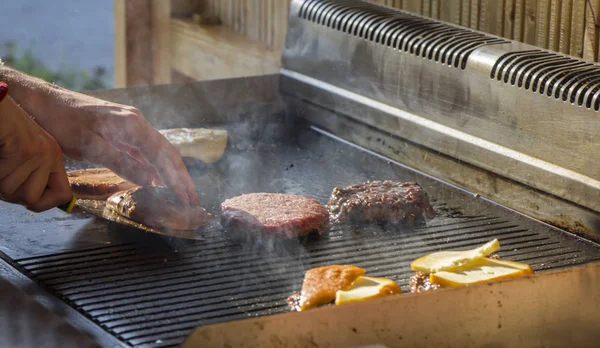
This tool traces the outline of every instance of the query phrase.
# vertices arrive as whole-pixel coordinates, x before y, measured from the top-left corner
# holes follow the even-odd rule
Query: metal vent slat
[[[357,4],[328,0],[308,0],[303,3],[299,11],[300,18],[376,43],[384,45],[412,55],[419,55],[430,60],[461,69],[465,69],[469,55],[477,48],[488,45],[508,43],[508,41],[464,28],[455,27],[451,25],[382,6],[365,2]]]
[[[600,65],[591,63],[575,58],[541,50],[535,51],[519,51],[506,53],[497,60],[490,74],[490,78],[534,92],[539,91],[539,94],[546,94],[560,100],[576,105],[599,111],[600,107],[599,93],[600,89]]]

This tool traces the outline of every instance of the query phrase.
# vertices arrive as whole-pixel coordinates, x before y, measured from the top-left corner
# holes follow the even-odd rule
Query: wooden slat
[[[204,12],[211,13],[210,3],[204,1],[198,0],[165,0],[170,3],[171,11],[172,16],[179,18],[188,17],[195,13],[199,14]]]
[[[447,22],[455,24],[461,24],[461,7],[462,3],[461,0],[444,0],[440,2],[440,19]]]
[[[583,1],[574,1],[573,5],[571,23],[571,30],[570,45],[569,54],[573,56],[579,57],[583,57],[583,48],[585,25],[585,9],[586,3]]]
[[[127,50],[126,27],[126,0],[114,0],[113,4],[114,18],[114,81],[116,89],[126,87],[127,83]]]
[[[514,18],[513,39],[519,41],[523,41],[524,30],[525,12],[525,0],[514,0]]]
[[[480,0],[480,6],[479,10],[480,14],[479,19],[479,25],[478,29],[482,31],[496,35],[501,36],[503,35],[504,19],[504,0]]]
[[[151,43],[152,57],[152,80],[153,84],[166,84],[171,83],[170,43],[170,31],[171,5],[170,1],[158,0],[151,0],[151,21],[152,39]]]
[[[585,30],[583,48],[583,58],[589,60],[598,61],[599,38],[598,27],[595,23],[600,23],[600,0],[591,0],[586,2]]]
[[[173,68],[180,73],[198,80],[207,80],[277,73],[280,67],[280,60],[281,52],[269,50],[267,46],[257,41],[252,41],[241,35],[223,26],[213,26],[201,27],[190,21],[174,19],[171,22],[171,59]]]
[[[559,30],[559,40],[558,51],[562,53],[569,53],[570,46],[571,32],[571,23],[573,4],[572,0],[562,0],[560,11]]]
[[[285,2],[285,6],[276,6],[275,9],[273,29],[274,32],[273,37],[273,43],[272,48],[276,50],[282,50],[284,45],[287,28],[289,13],[289,2]]]
[[[542,48],[549,48],[550,17],[550,13],[551,7],[550,0],[539,0],[538,7],[536,19],[536,45]]]
[[[536,21],[538,0],[525,0],[524,20],[523,27],[523,42],[533,45],[537,44],[536,43]]]
[[[560,27],[561,11],[562,5],[561,7],[562,0],[551,0],[550,5],[549,31],[548,36],[548,48],[555,51],[558,51],[560,40]]]
[[[422,13],[423,15],[428,17],[432,17],[431,10],[431,0],[423,0],[422,7]]]
[[[479,28],[480,6],[480,1],[478,0],[471,0],[470,11],[470,28],[477,29]]]
[[[431,17],[436,19],[440,19],[440,2],[441,4],[442,0],[430,0],[431,5],[430,6],[430,11]]]
[[[409,0],[401,3],[397,2],[392,5],[394,7],[401,8],[406,11],[413,13],[420,14],[422,14],[423,6],[423,0]]]
[[[515,19],[515,0],[504,0],[504,24],[503,31],[501,35],[509,39],[514,39]]]
[[[152,32],[151,5],[149,0],[126,0],[126,21],[125,32],[126,36],[127,72],[126,81],[128,86],[148,85],[152,83]]]
[[[461,10],[460,17],[460,25],[461,25],[465,27],[470,27],[470,19],[471,19],[470,15],[471,7],[471,1],[469,0],[463,0],[461,1],[461,5],[460,12]]]

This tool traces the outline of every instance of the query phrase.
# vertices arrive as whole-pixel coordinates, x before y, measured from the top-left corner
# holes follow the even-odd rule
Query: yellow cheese
[[[442,251],[426,255],[418,259],[411,263],[411,270],[427,273],[433,273],[443,271],[451,271],[457,269],[463,268],[473,263],[477,260],[485,257],[500,249],[499,240],[495,239],[475,249],[463,251]]]
[[[336,292],[336,297],[335,304],[337,305],[354,302],[362,301],[374,298],[395,294],[399,294],[401,291],[400,287],[392,280],[387,278],[381,278],[361,276],[354,281],[349,289],[345,290],[340,290]]]
[[[204,162],[209,163],[215,162],[223,156],[227,144],[228,134],[226,130],[222,130],[198,128],[177,128],[173,129],[160,130],[159,132],[165,136],[167,140],[177,147],[183,157],[189,157],[196,158]]]
[[[486,258],[480,258],[465,268],[452,271],[442,271],[430,274],[430,281],[445,287],[459,286],[516,277],[533,273],[533,271],[529,265],[517,262],[502,260],[497,260]]]

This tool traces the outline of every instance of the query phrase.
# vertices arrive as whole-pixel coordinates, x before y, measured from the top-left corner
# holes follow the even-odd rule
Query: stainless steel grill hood
[[[289,95],[345,114],[361,122],[407,140],[404,153],[395,155],[400,161],[513,208],[528,215],[572,231],[597,238],[600,234],[600,140],[600,66],[573,58],[475,31],[362,1],[296,0],[292,2],[282,70],[282,90]],[[353,134],[347,134],[367,147],[380,146]],[[435,151],[433,155],[418,149],[413,146]],[[310,120],[322,123],[326,120]]]

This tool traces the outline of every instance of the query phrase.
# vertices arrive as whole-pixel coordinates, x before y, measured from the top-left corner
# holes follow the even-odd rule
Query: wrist
[[[48,102],[51,90],[48,83],[40,79],[32,77],[6,66],[0,66],[0,81],[4,82],[9,86],[11,98],[25,110],[28,114],[36,119],[39,119],[47,114],[45,111],[49,107]]]

